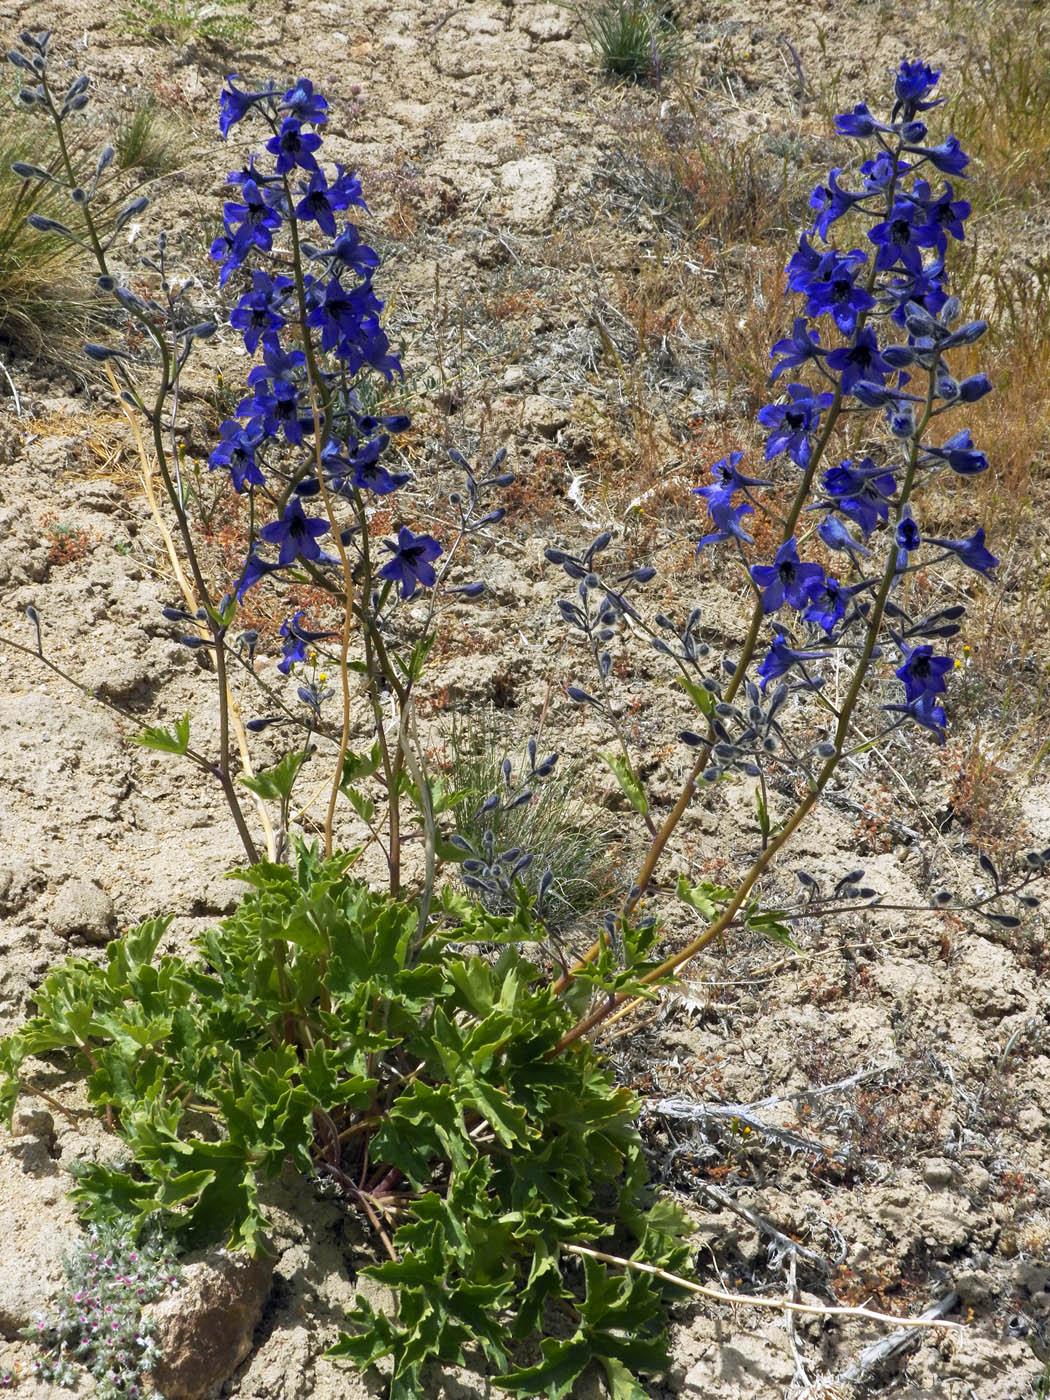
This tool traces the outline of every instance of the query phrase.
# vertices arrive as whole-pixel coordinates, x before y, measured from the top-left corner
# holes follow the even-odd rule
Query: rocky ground
[[[625,882],[640,845],[614,792],[589,762],[603,737],[564,697],[564,684],[587,679],[554,608],[562,578],[542,560],[547,544],[576,548],[607,527],[626,566],[655,563],[654,601],[683,610],[699,602],[712,644],[728,647],[742,634],[741,597],[694,547],[704,529],[690,493],[708,462],[750,439],[766,349],[794,313],[779,302],[777,272],[814,180],[839,163],[827,105],[877,96],[904,52],[950,70],[967,54],[972,15],[960,4],[842,6],[688,0],[675,8],[685,48],[661,86],[613,85],[599,72],[575,7],[504,0],[254,4],[242,38],[215,42],[169,27],[135,38],[96,0],[0,0],[6,47],[21,28],[54,27],[57,55],[93,75],[98,133],[151,97],[170,120],[179,159],[151,188],[154,204],[127,256],[164,225],[203,315],[221,305],[209,259],[226,172],[246,156],[245,142],[214,139],[221,77],[312,76],[334,106],[330,155],[361,171],[414,427],[405,449],[416,477],[406,502],[416,524],[439,519],[452,482],[446,448],[481,458],[506,445],[514,472],[507,520],[469,561],[489,585],[488,604],[451,613],[424,710],[440,756],[451,712],[484,721],[515,746],[545,718],[547,738],[581,769],[590,818],[617,833],[611,855]],[[860,1355],[886,1327],[702,1302],[677,1317],[673,1371],[651,1387],[652,1397],[901,1396],[961,1400],[1030,1400],[1042,1370],[1024,1333],[1050,1321],[1050,953],[1040,916],[1016,931],[957,916],[888,911],[798,927],[801,954],[745,940],[701,960],[657,1014],[613,1026],[604,1044],[619,1073],[641,1094],[654,1175],[689,1204],[698,1224],[698,1276],[732,1292],[784,1294],[914,1316],[954,1291],[956,1330],[919,1332],[906,1354],[866,1369]],[[129,746],[127,724],[12,648],[0,649],[0,1032],[16,1028],[45,972],[71,951],[93,955],[122,927],[173,910],[176,942],[231,909],[239,844],[220,797],[163,757]],[[114,397],[64,348],[48,356],[5,352],[0,404],[0,610],[5,634],[32,643],[24,609],[37,608],[51,658],[118,709],[212,725],[207,677],[159,613],[179,592],[138,473],[136,445]],[[1012,567],[1013,591],[975,599],[977,619],[1005,611],[1010,644],[956,679],[957,726],[945,752],[919,739],[868,756],[792,846],[782,885],[799,865],[832,881],[858,863],[892,904],[923,906],[934,888],[978,888],[977,845],[1009,860],[1027,845],[1050,845],[1050,805],[1029,751],[1041,741],[1040,676],[1022,639],[1037,624]],[[381,1393],[323,1357],[355,1292],[347,1260],[365,1257],[337,1208],[282,1181],[274,1196],[274,1273],[247,1279],[213,1255],[172,1302],[172,1349],[188,1369],[164,1394],[201,1395],[208,1379],[192,1373],[204,1301],[233,1310],[243,1347],[218,1364],[225,1394],[260,1400],[325,1400]],[[18,1331],[55,1296],[75,1222],[65,1194],[68,1163],[111,1150],[104,1130],[82,1114],[75,1087],[42,1066],[49,1101],[26,1099],[0,1152],[0,1372],[30,1363]],[[624,642],[615,673],[657,808],[670,807],[685,769],[672,701],[649,651]],[[668,875],[731,876],[753,815],[750,793],[732,789],[684,821],[667,856]],[[246,371],[236,336],[227,330],[194,361],[184,392],[186,462],[206,458],[218,395]],[[229,498],[216,506],[209,554],[217,572],[236,555],[238,522]],[[440,1396],[495,1396],[483,1375],[456,1372],[435,1383]],[[790,1280],[771,1229],[805,1243]],[[665,1104],[683,1096],[709,1111],[690,1125]],[[1028,207],[1023,236],[1038,248],[1043,215]],[[274,677],[273,617],[259,616]],[[48,1387],[22,1378],[18,1393],[43,1399]],[[1011,566],[1034,541],[1018,531]],[[974,507],[944,500],[946,521]]]

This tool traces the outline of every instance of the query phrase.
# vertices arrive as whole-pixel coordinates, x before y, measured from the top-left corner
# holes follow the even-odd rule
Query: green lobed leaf
[[[133,736],[133,742],[141,746],[178,755],[186,755],[189,746],[190,728],[190,721],[188,712],[175,722],[174,731],[160,726],[147,726]]]

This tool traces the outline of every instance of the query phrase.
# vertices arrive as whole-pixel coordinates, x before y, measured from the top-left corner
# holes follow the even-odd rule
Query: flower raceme
[[[777,621],[770,650],[758,669],[763,689],[773,679],[801,689],[818,686],[821,661],[850,659],[861,647],[870,662],[882,655],[879,634],[884,617],[894,624],[889,636],[901,659],[893,674],[904,689],[903,704],[887,698],[888,728],[913,723],[944,739],[945,711],[940,703],[954,662],[934,652],[934,642],[959,630],[955,618],[916,619],[894,595],[903,574],[951,560],[987,577],[999,562],[986,546],[984,530],[959,540],[926,536],[915,513],[914,488],[945,467],[964,479],[989,469],[965,428],[942,441],[934,419],[987,393],[992,387],[982,373],[959,380],[952,373],[947,357],[984,334],[985,322],[961,322],[959,302],[948,293],[946,261],[952,244],[962,240],[970,205],[943,176],[964,180],[968,158],[954,137],[929,144],[924,117],[944,100],[934,95],[941,74],[922,61],[903,61],[894,77],[890,119],[881,121],[864,102],[836,118],[836,130],[868,148],[856,172],[839,166],[811,194],[814,227],[803,234],[787,267],[788,289],[805,299],[805,314],[796,316],[790,333],[773,344],[771,383],[795,375],[780,397],[759,410],[758,421],[767,431],[765,459],[778,465],[776,483],[742,476],[740,452],[714,464],[711,484],[697,488],[714,528],[703,536],[697,550],[728,543],[740,554],[762,616],[793,610],[800,636]],[[846,416],[876,420],[860,434],[868,444],[881,416],[885,444],[860,460],[828,461],[835,425]],[[741,517],[757,512],[791,523],[771,565],[750,561]],[[819,545],[839,555],[841,582],[804,553]],[[767,509],[763,496],[785,483],[795,502],[788,510]],[[831,242],[848,223],[852,235],[844,249]],[[821,651],[803,649],[806,636],[820,636]],[[810,494],[818,471],[821,494]]]
[[[235,591],[239,600],[264,577],[292,569],[325,570],[341,562],[322,550],[321,539],[338,527],[328,513],[334,500],[351,509],[355,523],[339,532],[342,545],[354,547],[363,530],[367,498],[393,494],[411,478],[383,464],[394,436],[410,427],[405,415],[375,416],[365,411],[356,386],[361,376],[376,372],[389,382],[402,371],[380,322],[383,305],[371,281],[380,259],[347,216],[351,208],[366,209],[358,176],[337,164],[330,178],[320,160],[329,103],[305,78],[283,91],[270,86],[254,91],[241,88],[233,76],[227,80],[220,103],[219,130],[224,140],[240,121],[259,117],[270,129],[261,152],[228,177],[237,194],[224,203],[224,230],[210,248],[223,285],[242,277],[246,284],[228,320],[257,362],[247,377],[248,392],[222,427],[220,440],[208,458],[211,470],[227,470],[237,492],[252,494],[257,508],[275,507],[278,517],[258,526]],[[385,544],[392,557],[375,571],[375,609],[393,606],[436,584],[441,545],[432,537],[401,527],[397,540]],[[301,612],[285,621],[283,671],[304,660],[307,642],[331,635],[305,631]],[[264,265],[277,248],[294,275],[275,272]]]

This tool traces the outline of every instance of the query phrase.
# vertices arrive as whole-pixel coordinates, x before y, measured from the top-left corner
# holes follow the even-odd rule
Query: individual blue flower
[[[857,273],[867,260],[866,255],[858,249],[842,255],[831,249],[822,259],[819,267],[802,290],[807,297],[807,314],[815,317],[826,313],[831,314],[839,330],[845,335],[852,335],[856,328],[858,317],[875,306],[875,299],[866,289],[856,284]]]
[[[305,517],[299,497],[293,497],[286,507],[282,520],[265,524],[259,531],[260,538],[269,544],[279,546],[278,567],[290,566],[297,558],[313,561],[321,559],[321,550],[317,542],[318,538],[328,532],[330,527],[325,519]]]
[[[968,403],[976,402],[992,391],[993,385],[986,375],[980,373],[966,378],[958,384],[958,394],[960,401]]]
[[[281,381],[295,383],[297,371],[305,364],[305,353],[299,350],[285,351],[275,341],[264,344],[263,363],[254,367],[248,374],[247,383],[252,387],[270,382],[275,384]]]
[[[754,539],[742,528],[741,521],[745,515],[754,513],[754,508],[750,504],[744,503],[736,507],[732,506],[729,495],[724,492],[708,499],[708,514],[715,526],[715,530],[703,536],[697,546],[697,554],[709,544],[724,542],[734,538],[744,543],[754,544]]]
[[[795,368],[812,360],[818,360],[827,353],[820,345],[820,336],[818,331],[811,331],[807,319],[803,317],[797,317],[794,321],[791,335],[775,342],[770,352],[770,359],[778,355],[783,357],[776,364],[770,376],[770,382],[774,383],[784,371]]]
[[[865,103],[857,103],[850,113],[837,115],[834,120],[835,129],[839,134],[865,140],[880,131],[892,131],[891,127],[876,120]]]
[[[824,255],[812,247],[806,235],[801,234],[798,251],[789,259],[786,269],[789,289],[803,293],[820,266]]]
[[[284,175],[297,167],[312,173],[319,169],[314,153],[322,144],[321,137],[315,133],[303,131],[299,121],[292,117],[287,117],[282,123],[279,132],[266,143],[266,150],[276,157],[275,168],[276,175]]]
[[[403,599],[413,596],[417,586],[432,587],[436,582],[436,573],[432,564],[442,553],[441,545],[432,537],[427,535],[415,535],[403,525],[399,531],[397,542],[384,541],[385,547],[392,552],[392,559],[378,570],[379,576],[398,585]]]
[[[391,494],[412,479],[409,473],[391,473],[378,460],[389,443],[388,435],[382,434],[368,442],[356,452],[349,464],[352,472],[352,484],[359,489],[364,489],[378,495]]]
[[[922,221],[920,212],[912,202],[899,200],[894,206],[888,219],[875,224],[868,230],[867,237],[877,248],[875,264],[878,271],[887,271],[899,264],[912,275],[920,273],[923,265],[923,249],[934,246],[938,240],[939,232],[937,228]]]
[[[982,526],[969,539],[959,540],[940,538],[930,538],[928,542],[954,553],[961,563],[987,577],[999,565],[999,560],[985,547],[985,531]]]
[[[851,386],[851,391],[854,397],[865,406],[874,408],[883,407],[895,410],[902,410],[908,403],[923,402],[917,396],[904,393],[901,388],[887,386],[883,383],[857,378]]]
[[[907,700],[911,702],[926,694],[933,695],[946,691],[946,675],[952,671],[954,664],[951,658],[934,656],[932,645],[924,644],[912,649],[902,645],[901,650],[906,659],[903,665],[894,671],[905,687]]]
[[[824,571],[820,565],[800,562],[795,537],[793,537],[780,546],[773,564],[751,566],[750,573],[752,580],[762,590],[761,601],[764,613],[777,612],[785,603],[797,610],[804,610],[811,602],[811,595],[824,581]]]
[[[826,659],[830,653],[817,651],[805,651],[792,648],[781,633],[774,637],[770,650],[758,668],[762,691],[765,691],[770,681],[778,679],[797,666],[802,666],[806,662]],[[821,681],[805,677],[802,683],[805,688],[816,689],[820,687]]]
[[[835,168],[830,172],[828,184],[816,186],[812,192],[809,201],[809,207],[817,211],[817,218],[814,225],[814,232],[826,241],[830,226],[869,196],[868,191],[852,192],[842,189],[838,182],[838,176],[842,173],[841,168]]]
[[[271,96],[271,92],[269,88],[259,92],[251,93],[240,90],[233,83],[238,74],[231,74],[225,79],[226,84],[221,93],[220,101],[219,129],[221,138],[225,141],[231,128],[245,117],[253,106]]]
[[[945,741],[946,718],[944,709],[937,703],[934,695],[929,692],[923,692],[903,705],[890,704],[882,708],[888,712],[900,714],[932,732],[942,745]]]
[[[887,405],[886,418],[888,428],[891,435],[901,441],[909,440],[914,436],[916,428],[915,412],[911,404],[898,400]]]
[[[253,246],[265,251],[272,250],[272,234],[280,225],[281,219],[271,200],[255,179],[246,179],[241,186],[242,202],[232,201],[225,202],[223,208],[225,227],[232,255],[242,261]]]
[[[911,168],[909,163],[900,159],[896,160],[883,150],[873,158],[861,164],[861,172],[864,176],[865,191],[872,194],[881,191],[895,181],[899,181]]]
[[[329,104],[323,95],[314,91],[312,82],[308,79],[303,78],[298,80],[292,88],[284,94],[278,109],[300,122],[306,122],[316,125],[326,122]]]
[[[256,460],[256,450],[263,440],[261,428],[256,425],[243,426],[234,420],[225,420],[220,427],[221,440],[209,455],[209,469],[226,468],[230,473],[235,490],[240,494],[250,485],[265,485],[265,478]]]
[[[332,276],[324,286],[323,292],[308,314],[308,324],[321,329],[322,348],[326,351],[335,351],[342,340],[351,345],[360,338],[366,317],[381,305],[367,283],[349,291],[344,288],[336,276]]]
[[[296,206],[295,213],[300,220],[316,222],[325,234],[334,239],[336,235],[335,213],[354,205],[367,208],[363,199],[360,181],[355,175],[339,166],[336,180],[330,186],[323,172],[318,169],[312,175],[307,185],[300,187],[304,196]]]
[[[974,448],[969,430],[964,430],[956,434],[939,448],[924,446],[927,456],[944,460],[956,472],[961,475],[975,475],[988,469],[989,464],[986,456]]]
[[[938,250],[943,254],[947,246],[948,235],[961,242],[965,237],[964,222],[971,212],[971,205],[966,200],[954,200],[951,184],[946,183],[943,192],[934,198],[928,182],[916,179],[908,196],[922,207],[925,220],[936,232]]]
[[[871,551],[855,541],[844,524],[833,514],[829,512],[819,526],[817,532],[819,537],[826,547],[834,551],[847,553],[855,564],[860,557],[870,557]]]
[[[810,435],[816,431],[822,414],[833,401],[832,393],[816,394],[806,385],[791,383],[786,388],[791,402],[763,406],[756,415],[760,424],[770,430],[765,455],[768,461],[786,450],[797,465],[804,469],[808,464],[813,450]]]
[[[277,381],[269,392],[264,384],[257,387],[253,397],[242,401],[238,406],[238,412],[250,417],[266,437],[275,437],[282,432],[288,442],[296,446],[302,446],[304,432],[313,427],[312,415],[301,411],[300,392],[295,384],[284,381]]]
[[[891,318],[902,327],[909,318],[908,303],[917,303],[933,316],[948,302],[948,295],[944,288],[945,279],[944,258],[939,256],[935,261],[925,264],[920,272],[903,277],[894,278],[891,284],[880,289],[880,293],[891,303],[895,303]]]
[[[314,255],[330,259],[333,265],[342,265],[351,269],[360,276],[367,276],[370,271],[379,266],[380,260],[375,250],[362,242],[359,229],[354,224],[347,224],[330,248]]]
[[[241,298],[229,316],[230,325],[242,332],[246,349],[252,354],[256,352],[260,339],[268,333],[277,331],[287,324],[283,312],[286,291],[293,285],[290,279],[279,276],[273,280],[261,268],[252,272],[252,291]]]
[[[301,186],[303,197],[295,207],[295,214],[299,220],[317,222],[322,231],[330,237],[334,238],[336,234],[335,207],[331,202],[328,182],[323,172],[319,168],[311,176],[309,183],[305,186]]]
[[[970,160],[969,156],[961,147],[956,137],[952,135],[937,146],[906,146],[902,148],[917,155],[923,160],[929,161],[941,173],[966,178],[963,173]]]
[[[883,384],[886,375],[890,373],[892,367],[882,356],[877,336],[871,328],[863,327],[855,336],[852,342],[828,353],[826,361],[827,367],[839,375],[843,392],[848,394],[859,380]]]
[[[267,575],[278,571],[280,565],[266,562],[253,549],[246,561],[235,589],[237,600],[241,602],[247,591]]]
[[[825,576],[820,585],[811,593],[809,605],[803,613],[804,620],[817,625],[830,635],[838,621],[844,616],[846,603],[849,596],[833,576]]]
[[[286,618],[281,625],[280,634],[285,640],[283,644],[282,657],[277,669],[284,674],[290,674],[293,664],[306,662],[307,657],[306,648],[314,642],[339,636],[338,632],[330,631],[311,631],[303,628],[300,621],[305,615],[305,611],[297,611],[290,619]]]
[[[894,533],[895,542],[897,549],[895,568],[897,574],[905,571],[909,564],[909,555],[919,549],[922,543],[922,537],[918,526],[912,515],[911,506],[906,504],[903,508]]]
[[[866,539],[880,521],[888,521],[889,499],[896,493],[896,481],[893,473],[875,465],[869,456],[855,465],[847,459],[835,467],[830,468],[822,475],[822,486],[839,511],[857,523]]]
[[[707,486],[694,488],[693,493],[709,502],[722,497],[729,498],[735,491],[752,487],[766,487],[772,484],[769,480],[747,477],[737,471],[738,464],[743,460],[744,452],[734,451],[724,458],[713,464],[711,468],[712,484]]]

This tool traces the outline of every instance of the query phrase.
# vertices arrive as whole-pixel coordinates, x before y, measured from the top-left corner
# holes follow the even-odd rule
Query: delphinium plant
[[[737,451],[713,465],[710,483],[697,488],[710,522],[697,551],[725,550],[753,598],[747,631],[736,655],[719,655],[704,641],[699,608],[682,625],[661,614],[646,622],[626,590],[650,571],[609,579],[598,574],[598,558],[611,541],[604,533],[579,557],[551,548],[546,556],[577,582],[577,599],[559,604],[567,621],[587,638],[603,681],[611,669],[611,647],[624,620],[671,662],[702,723],[678,735],[694,756],[680,797],[655,833],[624,909],[629,914],[649,885],[665,845],[699,790],[732,775],[756,781],[755,857],[730,889],[678,887],[710,920],[703,932],[644,976],[648,982],[674,972],[739,921],[783,937],[790,910],[774,921],[755,899],[761,883],[844,762],[905,734],[945,742],[947,692],[954,662],[945,645],[960,631],[963,603],[923,611],[924,590],[908,588],[913,575],[953,564],[990,578],[997,565],[982,528],[962,540],[924,534],[921,524],[921,492],[938,472],[964,483],[990,467],[965,427],[949,432],[947,421],[992,390],[986,375],[954,376],[952,353],[981,339],[987,323],[965,320],[946,278],[950,246],[963,238],[970,207],[953,181],[965,180],[968,158],[954,137],[931,142],[925,117],[944,100],[934,95],[941,75],[922,62],[904,61],[896,73],[889,119],[880,121],[863,102],[835,120],[838,133],[864,145],[866,156],[855,170],[835,169],[809,199],[816,218],[787,265],[788,290],[804,300],[804,312],[770,351],[778,397],[757,413],[767,433],[764,475],[747,475]],[[1020,923],[1007,897],[1033,908],[1030,885],[1043,877],[1050,851],[1032,852],[1018,876],[1005,884],[987,856],[980,859],[992,888],[965,906],[1008,928]],[[811,914],[845,902],[886,905],[857,870],[826,895],[812,875],[802,870],[800,908]],[[749,516],[763,517],[781,540],[772,561],[756,560]],[[570,698],[612,719],[608,699],[571,686]],[[572,1034],[584,1034],[608,1015],[620,998],[611,998],[582,1019]],[[800,794],[775,821],[770,811],[772,786]],[[631,772],[620,778],[626,794],[640,811],[645,801]],[[957,904],[951,891],[937,891],[933,908]]]
[[[369,533],[369,504],[408,484],[390,445],[408,421],[372,408],[365,377],[398,373],[373,282],[379,259],[347,216],[364,198],[356,175],[320,162],[328,104],[307,79],[251,90],[228,80],[221,99],[220,134],[247,120],[261,123],[264,148],[235,173],[214,255],[223,285],[240,293],[229,320],[257,362],[210,458],[249,502],[252,541],[239,577],[210,590],[186,509],[175,432],[179,380],[194,343],[216,329],[188,312],[188,284],[172,281],[164,240],[146,266],[157,284],[153,299],[128,291],[90,217],[97,180],[67,182],[83,231],[64,230],[97,257],[102,288],[155,351],[150,394],[130,343],[88,348],[121,377],[128,407],[146,421],[196,597],[167,613],[186,645],[210,657],[221,721],[217,755],[192,747],[189,720],[142,730],[144,742],[185,757],[224,791],[245,848],[247,895],[233,916],[197,940],[192,956],[159,953],[168,920],[151,920],[109,945],[105,966],[73,958],[36,991],[37,1016],[0,1046],[0,1103],[14,1106],[28,1056],[70,1051],[87,1071],[89,1096],[124,1142],[121,1159],[82,1165],[75,1193],[88,1219],[136,1230],[155,1222],[185,1247],[217,1239],[258,1252],[267,1249],[264,1183],[291,1164],[314,1189],[337,1193],[362,1214],[385,1261],[371,1270],[398,1295],[392,1314],[361,1301],[336,1352],[363,1367],[387,1357],[392,1398],[420,1396],[427,1364],[483,1353],[505,1391],[561,1397],[597,1367],[616,1396],[643,1397],[639,1378],[667,1365],[666,1307],[689,1256],[682,1211],[649,1192],[632,1096],[614,1083],[586,1035],[627,999],[645,996],[720,933],[740,924],[786,938],[784,917],[761,907],[758,884],[851,750],[861,696],[875,694],[889,734],[907,726],[942,735],[949,659],[936,648],[959,629],[957,608],[914,617],[903,585],[920,558],[992,569],[981,532],[967,540],[925,539],[915,513],[915,489],[940,466],[967,477],[988,465],[963,431],[945,439],[939,417],[987,391],[984,378],[952,379],[949,354],[982,334],[945,292],[944,256],[967,211],[950,187],[935,191],[926,176],[961,173],[966,160],[953,141],[929,145],[923,120],[937,76],[921,63],[904,63],[886,123],[859,107],[839,121],[843,134],[875,144],[850,191],[834,175],[816,196],[817,231],[803,238],[789,273],[808,310],[776,350],[775,377],[797,369],[784,402],[763,409],[771,476],[745,476],[730,456],[702,491],[713,524],[702,546],[734,549],[755,600],[746,640],[736,659],[712,659],[697,617],[643,621],[640,601],[650,570],[601,580],[602,535],[583,554],[551,553],[579,587],[560,612],[585,634],[600,671],[595,695],[573,686],[570,697],[612,717],[610,645],[625,618],[673,662],[700,721],[681,735],[696,757],[679,801],[664,818],[648,804],[624,732],[610,766],[652,835],[648,857],[586,956],[548,978],[528,955],[544,935],[545,875],[532,894],[514,877],[545,854],[502,845],[500,820],[555,763],[535,746],[481,806],[478,838],[453,840],[449,794],[428,770],[413,703],[448,593],[470,598],[481,585],[452,582],[461,542],[499,522],[503,458],[476,472],[460,457],[445,538],[405,526],[377,548]],[[758,782],[757,855],[732,888],[679,884],[710,924],[680,955],[659,957],[659,925],[639,908],[670,835],[701,784],[726,776]],[[291,610],[281,631],[290,695],[266,683],[266,706],[244,728],[292,736],[282,759],[236,780],[230,670],[252,682],[258,637],[236,625],[247,592],[313,582],[341,609],[330,630]],[[23,35],[26,103],[64,125],[87,97],[82,79],[57,100],[48,85],[48,35]],[[292,793],[304,767],[331,756],[322,851],[291,837]],[[334,850],[340,796],[386,859],[383,890],[354,875],[357,851]],[[770,512],[783,540],[773,562],[752,561],[746,518],[757,510]],[[801,781],[803,797],[776,822],[764,795],[772,764]],[[846,213],[867,223],[867,250],[814,247]],[[808,912],[863,898],[861,876],[851,871],[827,900],[810,890]],[[1041,874],[1046,854],[987,898],[989,916],[1010,921],[999,901]],[[263,860],[240,795],[246,785],[260,800],[267,857]],[[842,580],[809,557],[817,537],[843,557]],[[810,740],[799,717],[802,699],[819,705],[822,733]],[[858,448],[833,466],[827,452],[839,427]],[[442,862],[461,861],[466,893],[441,880]],[[828,312],[839,334],[825,342],[810,320]],[[832,699],[823,680],[835,661],[846,677]],[[48,664],[41,619],[34,614],[38,655]],[[353,725],[366,728],[366,748],[350,750]],[[422,852],[405,866],[407,826]],[[889,450],[868,440],[885,420]]]

